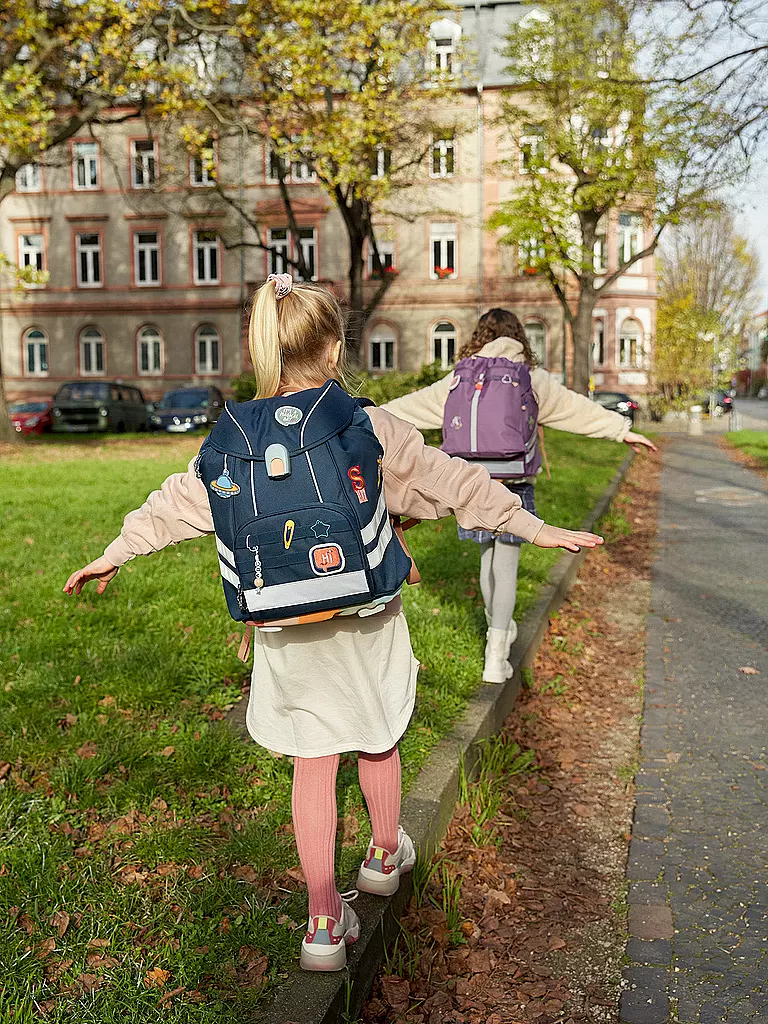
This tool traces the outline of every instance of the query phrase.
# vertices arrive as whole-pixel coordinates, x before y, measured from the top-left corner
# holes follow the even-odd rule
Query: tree
[[[0,11],[0,204],[14,190],[16,173],[24,165],[56,160],[63,144],[89,125],[131,117],[151,105],[157,113],[178,107],[178,86],[190,77],[189,61],[183,51],[195,38],[173,0],[95,0],[86,3],[81,0],[7,0]],[[4,254],[0,259],[0,273],[21,286],[31,278],[30,272],[19,272],[14,259]],[[0,367],[0,441],[13,439]]]
[[[639,45],[633,33],[631,0],[537,0],[536,8],[512,28],[505,53],[516,85],[506,98],[500,124],[515,138],[525,134],[527,171],[510,200],[502,204],[490,223],[503,231],[500,242],[524,247],[528,267],[548,279],[570,325],[574,352],[573,387],[585,394],[588,388],[593,311],[600,296],[633,265],[654,253],[664,229],[685,215],[708,209],[712,183],[723,184],[737,172],[736,164],[725,160],[730,121],[720,106],[706,102],[694,87],[679,87],[674,102],[665,102],[664,90],[655,90],[637,70]],[[627,238],[613,267],[602,266],[603,235],[618,210],[632,211],[643,220],[642,244],[639,232]]]
[[[232,7],[235,14],[232,30],[243,74],[239,84],[204,100],[218,130],[268,144],[294,242],[298,235],[289,180],[294,169],[306,177],[314,175],[341,215],[348,240],[348,301],[350,309],[348,341],[353,358],[359,359],[364,326],[393,278],[383,273],[376,237],[376,220],[395,193],[410,186],[428,151],[430,134],[451,134],[459,128],[456,115],[440,116],[441,104],[452,81],[451,75],[433,72],[427,60],[430,24],[445,11],[439,0],[289,0],[247,0]],[[268,249],[256,219],[223,184],[220,193],[241,212],[256,233],[257,244]],[[366,245],[370,248],[377,285],[370,290],[365,287],[364,261]],[[294,264],[302,277],[308,275],[296,243]]]
[[[759,274],[759,259],[752,245],[735,230],[732,214],[722,207],[708,217],[696,218],[671,229],[659,251],[660,288],[657,324],[655,375],[657,383],[667,398],[684,402],[712,385],[714,376],[734,371],[745,327],[755,308],[755,291]]]

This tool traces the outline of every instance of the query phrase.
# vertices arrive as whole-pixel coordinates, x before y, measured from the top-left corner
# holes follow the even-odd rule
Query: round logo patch
[[[303,418],[303,413],[301,409],[291,406],[282,406],[275,410],[274,416],[277,422],[284,426],[289,426],[297,423]]]
[[[462,425],[462,419],[458,416],[454,416],[450,423],[452,427],[457,430],[461,429]]]

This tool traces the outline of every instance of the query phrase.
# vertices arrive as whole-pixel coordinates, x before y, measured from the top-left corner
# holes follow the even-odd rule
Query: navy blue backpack
[[[398,593],[411,569],[411,561],[393,530],[382,489],[382,449],[365,410],[368,400],[351,398],[334,380],[325,385],[286,396],[236,403],[229,401],[198,454],[195,473],[205,482],[212,512],[221,575],[230,615],[241,622],[290,624],[324,619],[353,606],[382,604]]]

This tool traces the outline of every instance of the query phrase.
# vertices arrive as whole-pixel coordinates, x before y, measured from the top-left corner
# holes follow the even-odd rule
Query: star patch
[[[323,538],[328,538],[330,532],[331,526],[322,522],[318,519],[311,528],[312,532],[316,539]]]

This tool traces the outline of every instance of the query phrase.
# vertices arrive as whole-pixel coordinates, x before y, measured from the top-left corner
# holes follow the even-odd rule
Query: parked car
[[[150,417],[150,429],[181,433],[202,429],[208,429],[218,418],[224,407],[224,397],[217,387],[188,386],[167,392],[156,406]]]
[[[140,389],[117,382],[91,381],[77,381],[63,384],[59,389],[54,399],[52,412],[54,432],[106,432],[145,431],[148,427],[148,415],[144,397]]]
[[[16,402],[9,406],[9,411],[11,422],[16,432],[27,435],[34,434],[39,435],[52,429],[52,399],[47,398]]]
[[[596,391],[594,394],[594,400],[599,404],[610,411],[618,412],[629,419],[634,423],[635,417],[639,409],[639,404],[627,394],[613,391]]]
[[[716,402],[714,410],[714,416],[717,417],[733,411],[733,398],[731,394],[723,390],[718,390],[715,392],[716,398]],[[706,393],[700,397],[697,404],[701,405],[704,413],[709,413],[711,393]]]

